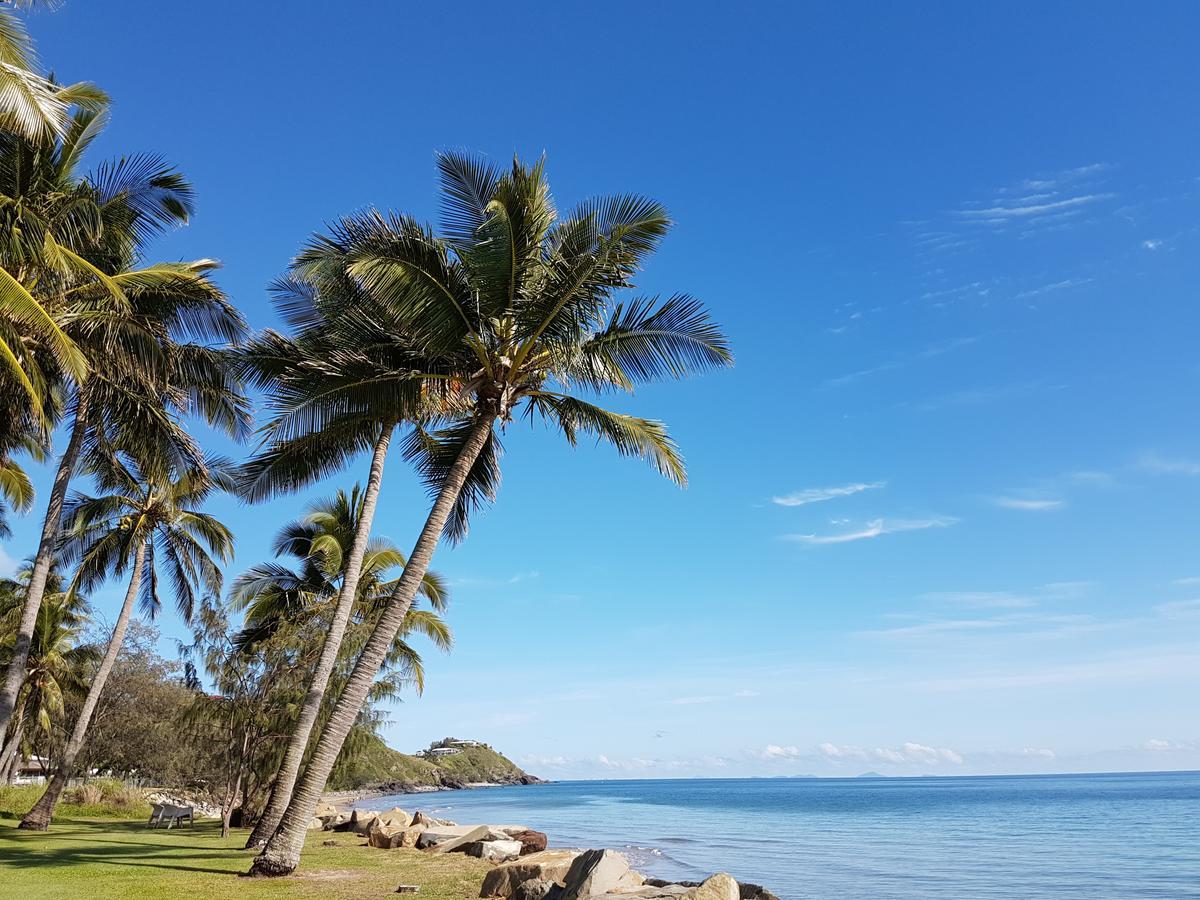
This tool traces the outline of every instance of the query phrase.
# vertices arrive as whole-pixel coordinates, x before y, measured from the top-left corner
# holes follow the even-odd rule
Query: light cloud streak
[[[1004,496],[991,498],[991,502],[996,506],[1006,509],[1024,511],[1049,511],[1059,509],[1065,506],[1065,501],[1059,499],[1043,498],[1023,498]]]
[[[886,481],[876,481],[874,482],[858,482],[840,486],[805,489],[784,495],[772,497],[772,502],[778,505],[788,507],[797,507],[849,496],[870,490],[880,489],[886,486]]]
[[[785,539],[810,545],[832,545],[876,538],[884,535],[935,528],[948,527],[957,523],[958,519],[950,517],[939,517],[924,519],[897,519],[887,520],[880,518],[867,523],[865,527],[857,531],[828,535],[806,534],[793,534],[785,535]]]

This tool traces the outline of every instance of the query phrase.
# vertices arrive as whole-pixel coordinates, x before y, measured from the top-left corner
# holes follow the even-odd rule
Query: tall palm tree
[[[492,497],[499,479],[497,429],[519,412],[546,420],[574,444],[581,432],[609,442],[622,454],[644,458],[675,483],[685,483],[684,463],[662,423],[604,409],[574,391],[631,391],[638,382],[728,365],[732,358],[725,339],[697,301],[684,295],[615,302],[669,229],[665,208],[641,196],[620,196],[588,202],[562,220],[557,217],[541,163],[501,171],[464,154],[439,156],[443,190],[444,238],[409,217],[369,212],[345,218],[329,233],[315,238],[294,264],[294,276],[315,288],[308,293],[314,312],[332,327],[348,361],[360,359],[389,372],[365,379],[348,364],[347,375],[318,395],[294,392],[295,404],[278,409],[273,428],[282,436],[299,436],[318,429],[349,411],[367,409],[404,391],[441,399],[441,408],[408,444],[435,494],[432,508],[405,567],[325,727],[279,827],[253,865],[251,874],[277,876],[294,871],[311,816],[332,766],[417,591],[442,534],[463,535],[471,507]],[[424,365],[396,367],[390,362],[403,357],[420,357]],[[354,306],[345,304],[347,281],[356,286]]]
[[[0,782],[14,774],[24,746],[48,742],[65,714],[64,699],[69,695],[82,695],[86,689],[87,675],[99,658],[97,647],[83,640],[83,633],[89,621],[87,600],[81,593],[64,589],[64,578],[52,567],[46,600],[40,609],[25,680],[18,698],[16,723],[0,751]],[[16,578],[0,581],[0,659],[10,651],[32,567],[26,565]]]
[[[392,543],[379,539],[367,541],[364,551],[355,558],[366,498],[356,485],[349,495],[341,490],[332,498],[313,503],[304,518],[285,527],[275,540],[275,555],[292,557],[300,564],[294,570],[274,563],[255,566],[233,582],[230,598],[234,608],[246,610],[245,626],[239,641],[245,646],[268,638],[282,622],[298,623],[319,614],[328,624],[322,650],[305,695],[297,727],[293,727],[266,806],[245,846],[261,846],[275,830],[287,804],[339,659],[346,659],[345,631],[352,619],[373,622],[390,587],[382,578],[391,569],[404,567],[404,556]],[[407,630],[420,629],[442,647],[449,646],[449,635],[439,617],[413,613],[406,622]],[[419,592],[439,611],[444,610],[448,591],[439,575],[427,572]],[[337,622],[342,594],[351,578],[351,614],[343,624]],[[419,690],[424,682],[419,659],[410,655],[406,658]],[[333,647],[333,665],[325,665],[325,648]],[[396,651],[404,656],[407,645],[400,641]],[[308,704],[311,697],[317,697],[314,715]]]
[[[74,584],[85,590],[114,575],[130,574],[127,591],[104,655],[93,677],[83,705],[45,792],[17,827],[32,830],[46,830],[74,768],[95,709],[117,657],[137,600],[144,615],[154,617],[162,606],[158,581],[162,568],[170,580],[178,611],[185,622],[191,619],[198,587],[217,595],[223,581],[218,561],[226,562],[232,557],[233,535],[218,519],[198,509],[214,490],[227,485],[224,462],[213,460],[202,470],[181,470],[166,459],[139,459],[123,454],[94,465],[92,474],[99,488],[110,492],[97,497],[82,495],[73,498],[66,512],[68,527],[62,549],[63,559],[79,561]]]
[[[0,136],[0,196],[19,196],[78,189],[90,199],[96,227],[71,226],[68,231],[84,244],[74,255],[91,276],[48,273],[54,319],[87,360],[87,378],[73,381],[71,372],[58,369],[59,393],[64,394],[67,437],[49,495],[32,578],[13,654],[0,694],[0,736],[8,726],[59,529],[71,478],[89,450],[109,453],[116,443],[171,446],[181,466],[203,467],[203,457],[193,440],[175,423],[175,415],[196,414],[235,437],[243,437],[249,428],[249,410],[229,367],[227,352],[211,345],[238,341],[246,330],[242,317],[212,282],[213,261],[144,264],[146,245],[164,229],[186,223],[192,208],[192,189],[185,179],[156,157],[132,156],[102,166],[85,179],[76,174],[83,149],[96,136],[101,120],[85,112],[77,115],[68,137],[47,151]],[[0,263],[8,257],[0,247]]]

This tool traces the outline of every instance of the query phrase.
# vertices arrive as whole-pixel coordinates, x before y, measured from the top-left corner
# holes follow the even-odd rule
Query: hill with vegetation
[[[416,755],[402,753],[391,748],[374,733],[362,736],[363,745],[357,748],[353,756],[337,766],[327,786],[332,790],[353,790],[374,789],[401,792],[416,790],[460,788],[475,784],[536,784],[540,779],[530,775],[502,754],[483,743],[461,742],[448,738],[431,744],[430,748]]]

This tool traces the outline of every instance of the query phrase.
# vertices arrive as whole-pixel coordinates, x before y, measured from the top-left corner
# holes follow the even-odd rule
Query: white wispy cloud
[[[758,754],[761,758],[770,759],[797,759],[801,758],[805,755],[799,747],[769,744]]]
[[[540,574],[537,570],[517,573],[508,577],[485,577],[461,576],[450,579],[449,584],[454,587],[495,587],[513,585],[533,580],[540,578]]]
[[[928,346],[913,354],[877,365],[827,379],[822,385],[827,388],[842,387],[871,376],[900,369],[922,360],[932,359],[976,343],[983,338],[978,335],[955,338]]]
[[[1116,197],[1114,193],[1095,193],[1068,197],[1057,200],[1048,199],[1043,202],[1018,202],[1011,204],[958,210],[958,214],[964,219],[992,223],[1041,217],[1073,210]]]
[[[1057,291],[1068,289],[1094,282],[1093,278],[1069,278],[1021,291],[1016,294],[1016,299],[1026,299]]]
[[[924,640],[943,635],[956,635],[956,641],[969,633],[998,632],[1004,634],[1019,634],[1025,637],[1048,637],[1095,629],[1096,625],[1095,617],[1082,614],[1054,614],[1030,612],[1013,612],[986,617],[966,618],[937,618],[913,624],[864,631],[857,633],[864,637],[888,639],[920,639]]]
[[[1160,239],[1147,239],[1142,241],[1141,246],[1148,251],[1154,251],[1160,249],[1163,245],[1163,241]]]
[[[876,481],[874,482],[858,482],[840,486],[805,489],[788,494],[773,497],[772,502],[778,505],[788,507],[797,507],[853,495],[870,490],[880,489],[886,486],[886,481]]]
[[[791,534],[783,536],[788,540],[811,545],[829,545],[846,543],[873,538],[896,533],[946,527],[956,524],[958,519],[949,517],[922,519],[895,519],[887,520],[880,518],[867,523],[861,530],[829,535],[807,534]]]
[[[926,766],[943,764],[962,765],[964,761],[963,757],[959,752],[949,748],[940,748],[907,741],[897,748],[875,748],[871,749],[852,746],[839,746],[827,741],[818,745],[818,750],[822,756],[835,761],[867,761],[895,765],[909,766],[916,765]]]
[[[948,591],[946,592],[930,592],[923,595],[921,599],[970,608],[1023,608],[1035,606],[1038,602],[1034,597],[1015,594],[1005,591]]]
[[[1199,746],[1196,742],[1184,742],[1161,739],[1162,738],[1150,738],[1141,745],[1141,749],[1157,753],[1166,752],[1172,752],[1192,750]]]
[[[996,506],[1007,509],[1025,511],[1047,511],[1059,509],[1065,505],[1065,501],[1060,499],[1042,498],[1026,498],[1006,496],[992,497],[991,502]]]
[[[1172,601],[1156,605],[1153,610],[1158,614],[1169,619],[1189,619],[1200,618],[1200,599],[1179,601]]]
[[[1171,583],[1172,585],[1179,586],[1191,586],[1200,585],[1200,576],[1190,576],[1174,579]]]
[[[1195,476],[1200,475],[1200,462],[1188,459],[1170,458],[1165,458],[1156,454],[1146,454],[1140,460],[1138,466],[1143,470],[1154,474]]]

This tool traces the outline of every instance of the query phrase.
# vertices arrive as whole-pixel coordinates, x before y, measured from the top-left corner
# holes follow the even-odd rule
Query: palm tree
[[[83,695],[88,673],[99,657],[96,646],[83,641],[84,630],[89,621],[87,600],[80,592],[64,590],[63,577],[52,567],[46,599],[41,607],[30,653],[27,674],[19,695],[15,725],[0,751],[0,783],[14,775],[24,747],[40,737],[40,743],[49,743],[56,726],[61,723],[65,712],[64,699],[69,695]],[[0,658],[10,650],[16,631],[16,624],[31,574],[31,566],[25,566],[15,579],[0,580]]]
[[[227,485],[224,462],[210,459],[205,469],[180,470],[168,460],[132,457],[122,454],[95,465],[92,475],[100,489],[111,492],[97,497],[83,495],[75,496],[66,511],[68,527],[61,553],[66,560],[79,559],[74,585],[86,590],[113,575],[130,574],[128,586],[114,629],[75,723],[45,792],[17,827],[32,830],[47,830],[62,792],[71,776],[93,714],[117,656],[137,600],[144,615],[154,617],[161,607],[159,573],[163,567],[170,580],[178,611],[186,623],[191,621],[198,587],[215,594],[220,592],[223,577],[216,561],[226,562],[232,557],[233,535],[220,521],[198,509],[214,490]]]
[[[86,452],[110,453],[116,444],[172,446],[181,466],[203,467],[203,457],[193,440],[175,423],[175,415],[196,414],[235,437],[243,437],[250,425],[247,404],[230,372],[227,353],[211,344],[237,342],[245,331],[243,318],[209,279],[216,265],[211,261],[143,264],[143,249],[161,230],[187,222],[192,208],[192,188],[178,173],[154,157],[132,156],[102,166],[85,180],[75,174],[82,151],[96,136],[101,120],[85,112],[77,115],[68,137],[46,151],[0,135],[0,196],[18,197],[80,189],[92,202],[80,206],[97,214],[90,230],[77,223],[63,229],[86,245],[74,255],[92,276],[50,276],[53,318],[88,361],[86,379],[72,381],[72,372],[58,370],[58,393],[64,394],[68,436],[50,491],[32,577],[13,654],[0,695],[0,734],[4,733],[11,716],[49,566],[56,545],[69,483]],[[65,212],[54,221],[74,221]],[[15,405],[12,396],[5,396],[5,406]],[[0,249],[0,261],[12,256]]]
[[[0,537],[8,537],[10,533],[7,518],[7,512],[10,507],[21,513],[27,512],[32,505],[34,497],[34,492],[32,484],[24,469],[6,453],[0,453]]]
[[[294,264],[294,277],[307,284],[314,313],[336,331],[333,342],[345,348],[347,375],[329,379],[322,394],[294,393],[295,403],[277,410],[275,433],[296,437],[406,392],[442,401],[408,445],[435,493],[432,508],[405,567],[331,714],[278,829],[252,867],[251,874],[275,876],[293,872],[315,806],[343,742],[412,603],[441,535],[462,536],[471,507],[492,497],[499,479],[497,428],[519,412],[546,420],[574,444],[582,432],[611,443],[620,453],[643,458],[676,483],[685,483],[683,459],[661,423],[603,409],[573,391],[631,390],[639,382],[727,365],[732,361],[726,340],[697,301],[684,295],[613,303],[669,229],[669,218],[661,205],[637,195],[591,201],[559,221],[540,163],[503,172],[464,154],[439,156],[443,190],[444,239],[410,218],[371,211],[343,219],[330,233],[316,237]],[[354,306],[345,304],[347,281],[356,286]],[[421,358],[423,366],[391,364],[406,357]],[[364,379],[362,368],[391,369]]]
[[[65,129],[70,106],[80,98],[94,96],[96,89],[87,83],[64,88],[37,74],[37,61],[32,42],[23,22],[12,10],[56,6],[54,0],[12,0],[0,8],[0,129],[18,134],[27,140],[45,142],[61,135]]]
[[[345,410],[300,435],[290,433],[276,421],[263,428],[265,448],[243,468],[240,493],[253,503],[283,491],[294,491],[343,466],[348,458],[364,450],[371,452],[367,478],[352,536],[344,544],[345,563],[336,568],[341,574],[340,589],[315,669],[282,760],[268,806],[248,838],[247,847],[261,846],[276,828],[288,801],[328,689],[355,602],[390,445],[397,425],[415,414],[421,398],[405,385],[391,396],[378,398],[376,404]],[[296,279],[282,279],[273,287],[278,307],[299,331],[293,340],[269,331],[248,345],[241,358],[244,376],[266,389],[275,409],[292,409],[297,396],[308,400],[338,389],[348,376],[385,381],[395,366],[414,365],[420,360],[406,349],[395,349],[385,363],[346,356],[341,339],[315,308],[314,286]],[[346,280],[324,288],[329,294],[336,291],[343,305],[354,305],[357,286]]]
[[[344,634],[351,620],[372,621],[388,588],[381,578],[391,569],[404,567],[404,556],[391,542],[370,539],[351,567],[364,514],[365,499],[357,484],[349,495],[339,489],[335,497],[312,504],[304,518],[285,527],[274,541],[276,556],[292,556],[299,564],[295,570],[273,563],[253,567],[233,583],[230,599],[234,608],[248,611],[239,641],[244,647],[268,639],[282,622],[301,623],[319,614],[324,619],[326,636],[301,709],[299,724],[293,728],[266,806],[245,846],[260,846],[274,832],[287,804],[337,663],[347,657]],[[419,629],[445,649],[449,647],[449,635],[440,617],[413,612],[406,623],[408,630]],[[448,594],[441,577],[429,571],[419,589],[437,611],[444,610]],[[351,615],[337,624],[343,590],[351,578]],[[424,685],[420,659],[407,654],[406,661],[419,689]],[[333,665],[325,665],[325,649],[333,647]],[[399,640],[395,651],[404,657],[408,646]],[[311,697],[317,697],[314,714],[309,717]]]

